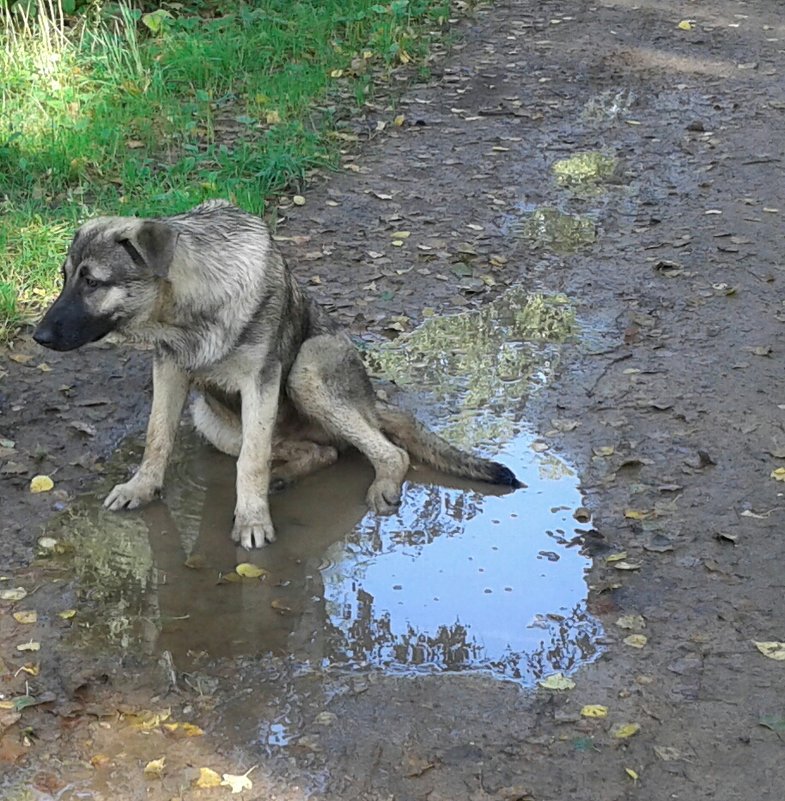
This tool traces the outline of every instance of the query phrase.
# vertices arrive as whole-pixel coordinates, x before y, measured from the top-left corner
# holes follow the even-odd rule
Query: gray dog
[[[114,487],[104,502],[109,510],[132,509],[149,502],[161,490],[179,419],[190,389],[194,390],[193,418],[198,431],[219,450],[238,457],[233,539],[245,548],[260,547],[275,538],[268,505],[268,491],[336,461],[339,449],[353,445],[371,461],[376,473],[366,497],[371,510],[388,515],[398,507],[410,456],[445,472],[513,487],[522,486],[506,466],[459,451],[401,410],[376,398],[363,363],[349,338],[297,284],[274,245],[264,221],[224,201],[208,201],[186,213],[165,218],[103,217],[87,222],[76,233],[64,264],[62,291],[34,332],[34,340],[51,349],[65,351],[99,340],[113,330],[154,346],[153,397],[142,464],[130,480]]]

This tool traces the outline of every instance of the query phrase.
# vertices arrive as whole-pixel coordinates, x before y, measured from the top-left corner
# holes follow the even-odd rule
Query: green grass
[[[426,70],[430,44],[444,35],[450,0],[259,0],[243,3],[191,0],[146,13],[124,5],[85,5],[75,16],[64,17],[58,0],[0,0],[0,339],[8,337],[18,323],[36,313],[56,290],[60,265],[76,224],[95,214],[158,215],[179,212],[209,197],[229,197],[250,211],[260,213],[283,192],[300,190],[312,170],[336,166],[340,155],[342,121],[386,88],[392,70],[404,64]],[[62,0],[70,12],[75,0]]]

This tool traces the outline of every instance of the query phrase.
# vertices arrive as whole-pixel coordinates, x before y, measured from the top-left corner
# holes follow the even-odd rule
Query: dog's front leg
[[[273,435],[279,399],[281,375],[281,364],[267,366],[263,375],[257,374],[249,377],[241,387],[242,442],[237,464],[237,495],[234,526],[232,533],[233,540],[247,549],[263,547],[266,543],[274,541],[275,535],[269,511],[268,496]]]
[[[141,465],[138,470],[128,482],[116,485],[106,498],[104,504],[109,510],[132,509],[148,503],[162,488],[165,471],[173,446],[178,424],[189,389],[189,380],[187,374],[172,362],[155,357],[153,369],[153,396],[151,413],[148,424],[145,449]]]

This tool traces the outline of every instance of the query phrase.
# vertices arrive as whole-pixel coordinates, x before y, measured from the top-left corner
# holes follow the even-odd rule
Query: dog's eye
[[[85,276],[83,280],[86,286],[91,289],[97,289],[101,284],[101,282],[89,276]]]

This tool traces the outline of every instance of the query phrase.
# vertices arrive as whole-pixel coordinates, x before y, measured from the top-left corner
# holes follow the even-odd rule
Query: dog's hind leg
[[[338,451],[334,447],[304,440],[296,441],[284,440],[273,444],[273,464],[270,477],[270,492],[276,492],[281,491],[296,481],[335,463],[338,458]]]
[[[307,340],[302,345],[288,378],[287,389],[290,398],[303,416],[316,422],[339,442],[347,442],[362,452],[372,462],[376,475],[367,495],[369,508],[380,514],[392,514],[400,504],[402,483],[409,467],[409,458],[407,452],[392,443],[381,431],[375,409],[375,397],[363,363],[347,336],[340,334],[323,334]]]

